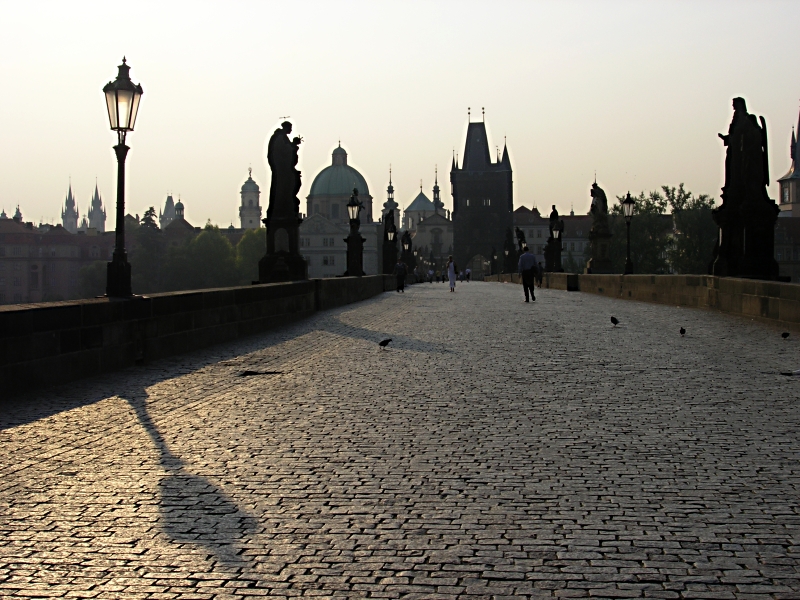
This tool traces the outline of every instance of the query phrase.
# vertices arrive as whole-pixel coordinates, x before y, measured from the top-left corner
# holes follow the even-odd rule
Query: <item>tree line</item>
[[[130,248],[128,256],[132,272],[132,286],[135,293],[142,294],[194,289],[203,289],[250,284],[258,279],[258,263],[265,253],[266,236],[263,229],[247,230],[235,246],[222,234],[219,227],[208,222],[200,233],[185,238],[178,243],[170,244],[168,239],[158,227],[155,209],[151,206],[145,213],[138,227],[126,230],[126,237]],[[107,261],[97,261],[82,268],[80,272],[81,291],[84,298],[105,294]]]
[[[636,197],[633,216],[630,227],[631,239],[631,257],[635,273],[646,274],[664,274],[672,272],[686,274],[708,274],[719,230],[712,217],[712,210],[715,206],[714,199],[706,194],[695,195],[681,184],[677,187],[664,185],[661,189],[648,192],[643,191]],[[614,272],[623,274],[627,252],[626,224],[622,208],[623,196],[617,196],[617,203],[609,208],[609,224],[613,236],[610,242],[609,252]],[[570,253],[562,253],[562,266],[566,272],[583,272],[586,262],[591,256],[591,248],[587,248],[585,256],[575,256]]]

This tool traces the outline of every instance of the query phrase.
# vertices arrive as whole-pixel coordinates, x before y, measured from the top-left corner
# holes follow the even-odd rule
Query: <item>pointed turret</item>
[[[455,171],[459,168],[457,166],[455,152],[453,152],[452,163],[451,168],[451,172]]]
[[[65,204],[61,214],[62,222],[63,227],[70,233],[77,233],[78,227],[78,220],[79,216],[74,196],[71,187],[71,180],[70,182],[68,192],[65,200]]]
[[[507,145],[505,138],[504,139],[504,147],[501,160],[501,164],[509,169],[511,168],[510,160],[508,152]]]
[[[440,211],[444,212],[444,205],[440,198],[440,188],[438,185],[438,165],[435,169],[435,183],[433,187],[433,202],[436,214]]]
[[[97,184],[93,195],[88,213],[88,227],[94,228],[100,233],[105,232],[106,213],[103,207],[101,198]]]
[[[383,205],[382,216],[384,216],[390,212],[393,212],[394,223],[399,223],[399,214],[398,205],[394,199],[394,188],[392,182],[392,170],[390,164],[389,175],[389,181],[387,189],[387,200]]]

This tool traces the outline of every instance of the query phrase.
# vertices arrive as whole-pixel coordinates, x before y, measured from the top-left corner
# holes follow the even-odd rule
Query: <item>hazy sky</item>
[[[306,141],[301,148],[302,210],[313,176],[329,163],[338,139],[369,184],[376,214],[384,200],[390,162],[398,203],[405,208],[419,191],[420,178],[428,197],[438,163],[445,205],[451,207],[448,176],[453,148],[462,153],[469,105],[476,121],[483,106],[492,144],[501,146],[506,135],[514,172],[515,204],[586,213],[594,171],[609,197],[684,182],[691,191],[719,196],[724,150],[716,133],[728,130],[733,96],[745,96],[750,111],[766,117],[770,135],[771,196],[778,198],[774,180],[787,172],[789,139],[800,108],[799,2],[564,2],[411,2],[286,1],[282,2],[24,2],[0,0],[0,206],[10,213],[18,203],[26,220],[58,221],[70,178],[83,215],[97,180],[109,214],[108,228],[112,228],[116,189],[115,136],[109,129],[101,89],[126,54],[133,79],[145,88],[136,128],[129,136],[127,212],[142,214],[148,206],[162,207],[168,191],[181,195],[190,223],[238,224],[239,190],[251,165],[266,206],[269,174],[263,156],[264,142],[286,114]]]

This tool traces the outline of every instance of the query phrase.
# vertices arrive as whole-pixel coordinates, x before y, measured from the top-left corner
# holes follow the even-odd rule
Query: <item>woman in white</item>
[[[453,292],[455,291],[457,269],[452,256],[449,256],[449,260],[447,266],[447,271],[449,279],[450,287],[450,291]]]

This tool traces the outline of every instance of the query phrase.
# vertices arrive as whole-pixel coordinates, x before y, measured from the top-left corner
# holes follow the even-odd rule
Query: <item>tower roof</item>
[[[252,169],[249,169],[249,174],[248,178],[242,186],[241,189],[241,193],[250,192],[259,192],[260,190],[258,185],[252,178]]]
[[[506,170],[511,171],[511,166],[508,157],[507,148],[504,147],[503,159],[493,163],[491,157],[488,141],[488,137],[484,122],[478,122],[476,123],[469,123],[465,145],[464,154],[462,161],[461,170],[477,171],[496,170],[504,171]],[[458,170],[457,162],[454,162],[453,170]]]
[[[462,165],[462,169],[467,170],[484,170],[492,164],[489,150],[488,139],[484,122],[478,123],[469,123],[468,128]]]
[[[405,210],[405,212],[412,212],[416,211],[433,212],[435,209],[433,202],[429,199],[425,195],[421,190],[420,192],[411,203]]]

